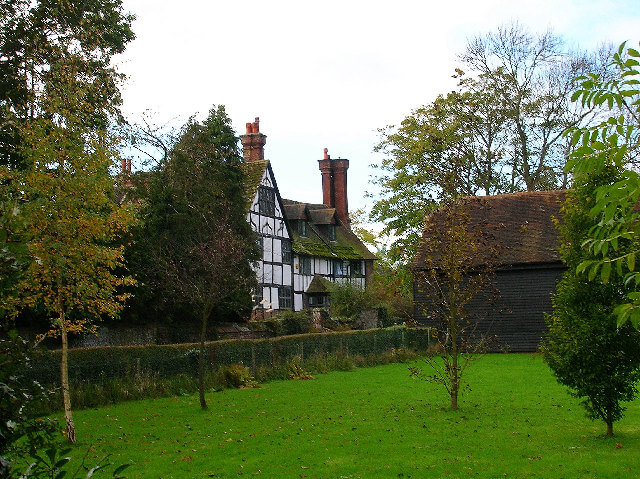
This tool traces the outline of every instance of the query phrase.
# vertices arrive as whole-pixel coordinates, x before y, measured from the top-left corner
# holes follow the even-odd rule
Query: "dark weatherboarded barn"
[[[495,338],[497,347],[504,350],[526,352],[537,350],[545,329],[544,314],[552,311],[551,297],[565,269],[558,254],[558,234],[552,218],[559,218],[561,204],[565,197],[565,191],[541,191],[468,198],[462,199],[468,203],[467,213],[469,222],[485,233],[477,257],[478,267],[483,261],[487,249],[496,252],[491,260],[494,270],[493,281],[494,301],[487,301],[488,295],[477,295],[466,308],[471,317],[478,322],[478,331]],[[437,210],[427,220],[418,252],[413,268],[418,279],[434,252],[428,248],[443,220],[443,211]],[[436,326],[430,314],[429,296],[415,280],[414,285],[414,319],[422,326]]]

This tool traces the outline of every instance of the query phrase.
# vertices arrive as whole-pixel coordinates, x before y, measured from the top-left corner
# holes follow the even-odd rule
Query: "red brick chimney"
[[[324,159],[318,161],[320,170],[322,175],[323,203],[325,205],[336,209],[336,213],[341,221],[345,226],[349,226],[350,222],[348,212],[347,185],[347,170],[350,162],[346,159],[336,159],[332,160],[328,154],[328,149],[324,148]]]
[[[246,123],[246,134],[240,136],[243,149],[244,162],[249,162],[260,161],[264,160],[264,146],[266,142],[266,135],[259,132],[259,118],[256,116],[254,123]]]

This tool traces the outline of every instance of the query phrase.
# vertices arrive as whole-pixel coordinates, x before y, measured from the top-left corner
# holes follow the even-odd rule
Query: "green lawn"
[[[197,396],[140,401],[76,413],[80,455],[91,444],[95,449],[91,457],[110,452],[115,463],[131,460],[135,463],[128,471],[129,477],[164,478],[236,477],[241,476],[331,478],[424,477],[597,478],[640,477],[640,401],[630,404],[625,419],[616,425],[616,438],[603,438],[604,425],[587,420],[581,407],[555,380],[538,355],[488,355],[467,371],[472,389],[463,395],[459,412],[448,411],[446,393],[435,385],[411,378],[405,363],[326,374],[307,381],[277,381],[265,384],[260,389],[230,390],[208,394],[209,411],[200,411]]]

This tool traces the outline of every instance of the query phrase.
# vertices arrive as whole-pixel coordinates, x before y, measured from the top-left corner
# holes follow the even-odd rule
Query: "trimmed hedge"
[[[430,335],[427,329],[398,326],[392,328],[315,334],[305,334],[264,339],[215,341],[206,343],[210,368],[234,364],[242,364],[253,369],[287,363],[295,358],[304,359],[314,355],[328,354],[361,355],[380,354],[402,349],[425,351],[429,348]],[[69,354],[69,378],[72,383],[86,382],[91,383],[100,383],[111,379],[150,375],[162,378],[184,374],[197,375],[198,343],[189,344],[98,347],[70,349]],[[30,369],[34,379],[46,385],[59,383],[60,351],[47,351]]]

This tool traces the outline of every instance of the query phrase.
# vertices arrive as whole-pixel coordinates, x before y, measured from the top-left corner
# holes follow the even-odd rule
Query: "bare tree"
[[[472,209],[478,207],[481,199],[477,197],[454,197],[428,217],[414,270],[415,296],[425,308],[424,315],[429,318],[428,323],[437,342],[433,354],[426,357],[428,371],[418,368],[411,368],[412,375],[443,385],[449,394],[453,411],[458,408],[458,397],[462,388],[464,372],[471,362],[487,350],[490,342],[488,319],[470,313],[469,305],[473,301],[481,300],[490,303],[494,302],[496,294],[493,285],[493,271],[497,257],[493,229],[471,213]]]
[[[535,36],[517,22],[499,28],[494,32],[469,39],[465,52],[459,57],[475,73],[481,75],[486,79],[487,87],[503,105],[511,143],[507,153],[512,170],[514,186],[519,185],[528,191],[566,187],[566,177],[563,172],[570,146],[563,134],[567,128],[588,122],[594,115],[592,108],[583,108],[571,102],[570,96],[575,87],[575,77],[594,69],[602,70],[601,53],[589,54],[569,51],[561,38],[550,31]]]

